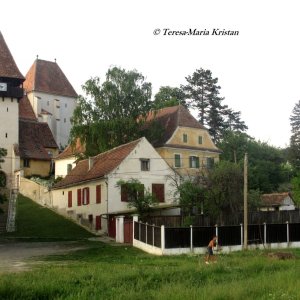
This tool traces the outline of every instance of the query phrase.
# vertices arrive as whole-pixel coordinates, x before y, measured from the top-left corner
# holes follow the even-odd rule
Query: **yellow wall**
[[[219,161],[219,153],[208,151],[211,150],[216,150],[218,149],[214,144],[211,139],[207,130],[195,129],[197,128],[178,127],[174,134],[167,143],[165,147],[157,148],[157,152],[164,158],[171,167],[176,169],[181,175],[195,175],[200,172],[206,171],[207,162],[207,158],[213,158],[215,163]],[[190,168],[190,164],[189,159],[190,156],[194,156],[199,157],[199,164],[200,168]],[[175,154],[180,154],[181,158],[181,168],[175,168]],[[183,142],[183,134],[187,134],[187,142]],[[200,135],[202,138],[202,144],[199,144],[198,139]],[[180,147],[175,147],[175,145],[189,148],[191,149],[184,149]],[[193,149],[194,147],[199,149]]]
[[[22,158],[21,161],[21,166],[23,166],[24,173],[24,177],[27,177],[33,175],[38,175],[44,177],[49,176],[51,161],[47,161],[37,160],[30,159],[29,166],[30,167],[24,167],[24,162]]]

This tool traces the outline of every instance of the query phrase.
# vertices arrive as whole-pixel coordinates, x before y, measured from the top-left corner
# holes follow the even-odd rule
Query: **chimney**
[[[88,162],[88,170],[90,170],[93,166],[93,162],[94,164],[93,158],[89,157]]]

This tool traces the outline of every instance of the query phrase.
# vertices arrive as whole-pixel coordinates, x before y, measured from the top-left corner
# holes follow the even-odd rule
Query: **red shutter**
[[[72,207],[72,191],[69,191],[68,194],[68,207]]]
[[[101,230],[101,216],[96,216],[96,220],[95,229],[97,230]]]
[[[97,185],[96,188],[96,203],[101,203],[101,185]]]
[[[124,202],[128,202],[128,194],[127,189],[125,185],[121,185],[121,201]]]
[[[156,198],[159,202],[163,202],[165,201],[164,188],[164,184],[152,184],[152,193]]]
[[[87,204],[91,203],[90,202],[90,196],[89,189],[87,186],[86,190],[87,188]]]
[[[77,189],[77,205],[80,206],[81,206],[82,203],[81,198],[82,196],[81,189]]]

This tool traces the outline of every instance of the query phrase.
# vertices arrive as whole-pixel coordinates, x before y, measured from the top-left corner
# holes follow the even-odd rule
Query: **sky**
[[[217,77],[221,96],[226,98],[222,101],[235,111],[241,111],[241,117],[249,128],[247,133],[256,139],[277,147],[288,147],[291,132],[289,118],[295,105],[300,99],[300,40],[299,36],[300,22],[299,14],[300,2],[291,0],[284,1],[272,0],[257,1],[219,0],[202,1],[186,0],[182,1],[116,0],[105,1],[99,0],[42,0],[11,0],[1,2],[0,29],[21,72],[25,76],[37,55],[41,59],[57,62],[79,95],[83,93],[81,87],[91,77],[98,76],[104,82],[106,72],[112,65],[131,70],[135,69],[144,75],[147,81],[152,83],[153,95],[163,86],[178,87],[186,82],[185,78],[199,68],[211,70],[213,77]],[[174,31],[191,31],[208,31],[208,35],[175,35]],[[213,31],[238,31],[238,35],[215,35]]]

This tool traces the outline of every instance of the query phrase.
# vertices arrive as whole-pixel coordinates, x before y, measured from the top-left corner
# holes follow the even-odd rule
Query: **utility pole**
[[[248,155],[249,154],[245,153],[244,160],[244,243],[243,247],[245,251],[246,250],[248,246],[248,203],[247,199],[248,191]]]

